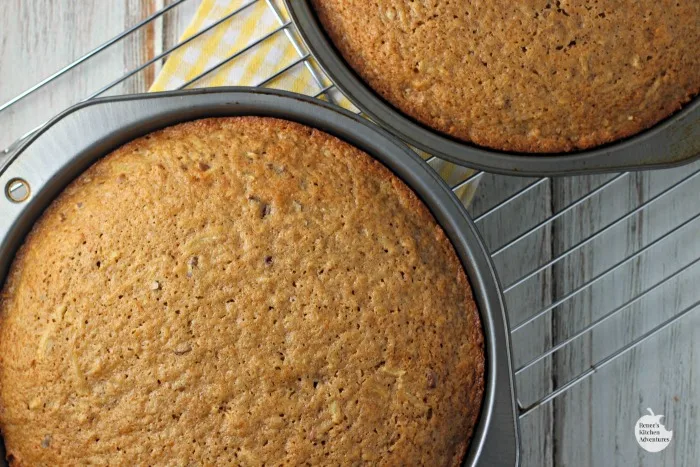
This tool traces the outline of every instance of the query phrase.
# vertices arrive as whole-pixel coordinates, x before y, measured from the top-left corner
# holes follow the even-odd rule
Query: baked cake
[[[358,149],[323,132],[288,121],[254,117],[200,120],[171,127],[128,143],[92,166],[60,195],[38,221],[14,260],[0,300],[0,426],[10,458],[16,465],[99,464],[299,465],[314,464],[456,465],[461,461],[479,414],[484,387],[484,349],[480,320],[463,268],[444,232],[413,192],[381,164]]]
[[[638,133],[675,112],[700,91],[700,1],[655,0],[603,0],[592,2],[503,0],[455,2],[387,0],[381,2],[365,0],[311,0],[318,18],[341,55],[368,85],[399,110],[423,124],[462,141],[501,150],[538,153],[559,152],[590,148]]]

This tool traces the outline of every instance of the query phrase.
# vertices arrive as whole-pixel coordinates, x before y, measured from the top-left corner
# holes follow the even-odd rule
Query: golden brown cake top
[[[69,463],[168,464],[337,464],[366,463],[445,465],[459,463],[479,414],[484,384],[483,338],[478,315],[464,271],[449,241],[428,210],[398,178],[365,153],[323,132],[282,120],[248,117],[203,120],[171,127],[129,143],[92,166],[60,195],[37,223],[14,261],[0,300],[0,424],[10,456],[21,465]]]
[[[604,0],[593,2],[526,0],[487,0],[463,2],[428,1],[311,0],[329,36],[351,67],[375,90],[398,109],[422,123],[458,139],[499,150],[530,152],[555,152],[589,148],[638,133],[678,110],[700,91],[700,1],[655,0]]]

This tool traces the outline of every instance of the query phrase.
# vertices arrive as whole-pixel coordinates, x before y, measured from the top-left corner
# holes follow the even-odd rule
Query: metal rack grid
[[[621,245],[623,254],[579,277],[570,284],[555,284],[557,268],[565,269],[567,261],[575,259],[583,263],[594,257],[601,244],[619,241],[621,230],[639,223],[641,218],[670,210],[682,203],[693,203],[692,195],[700,189],[700,165],[696,164],[684,168],[650,173],[629,173],[561,178],[528,178],[508,177],[460,169],[447,180],[455,193],[481,183],[473,203],[468,207],[486,242],[500,275],[508,307],[514,346],[516,385],[522,418],[558,397],[611,363],[664,331],[676,322],[700,307],[700,291],[695,290],[681,301],[670,288],[689,274],[699,272],[700,249],[693,240],[699,227],[700,210],[686,218],[660,220],[657,227]],[[245,47],[233,51],[227,59],[210,67],[177,89],[197,87],[201,79],[266,42],[284,34],[298,55],[291,63],[280,63],[279,69],[255,85],[270,87],[292,70],[304,67],[318,86],[315,96],[333,101],[342,97],[317,66],[282,9],[274,0],[250,0],[242,6],[173,47],[163,51],[86,96],[83,101],[120,90],[120,85],[152,66],[160,64],[174,51],[233,19],[255,5],[264,3],[276,20],[276,25],[268,30],[261,30]],[[640,263],[655,263],[664,253],[664,244],[674,239],[687,247],[687,261],[673,270],[663,268],[661,276],[651,284],[635,284],[632,293],[610,308],[598,312],[576,330],[564,336],[547,335],[535,353],[525,331],[536,326],[554,327],[556,322],[581,309],[581,297],[589,296],[602,284],[614,282],[615,277],[629,277],[629,268],[639,267]],[[563,353],[580,351],[582,342],[596,333],[605,333],[616,321],[659,292],[665,303],[673,303],[674,309],[647,329],[637,329],[624,341],[591,356],[591,361],[562,380],[558,375],[550,376],[553,382],[546,393],[524,395],[520,382],[531,373],[548,376],[552,369],[552,361]],[[52,85],[59,79],[188,0],[176,0],[169,4],[0,106],[0,116],[22,105],[27,97]],[[583,224],[578,216],[590,216],[596,206],[621,200],[621,195],[626,201],[614,217]],[[639,194],[631,201],[619,192],[630,186],[631,180],[637,185],[649,185],[649,193]],[[516,235],[501,239],[502,226],[514,219],[522,223]],[[0,161],[15,149],[34,129],[20,138],[0,154]],[[554,232],[571,232],[563,244],[553,241]],[[437,170],[448,163],[433,157],[425,158]],[[544,289],[548,283],[549,296],[534,301],[529,298]],[[566,200],[552,199],[554,189],[570,194]],[[489,185],[501,187],[486,196],[481,196]],[[544,366],[538,373],[532,370]]]

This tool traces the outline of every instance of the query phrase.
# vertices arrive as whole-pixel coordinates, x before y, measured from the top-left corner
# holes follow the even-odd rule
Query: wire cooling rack
[[[457,194],[478,184],[475,197],[468,207],[488,247],[498,270],[506,299],[513,342],[517,393],[521,419],[551,402],[620,357],[653,340],[700,306],[700,290],[691,286],[699,278],[700,246],[698,239],[700,210],[696,194],[700,189],[700,163],[673,170],[555,178],[530,178],[508,177],[462,169],[453,170],[447,181]],[[172,52],[264,3],[273,19],[273,26],[259,29],[249,43],[178,88],[197,88],[205,77],[269,41],[284,38],[291,42],[298,56],[289,63],[279,63],[278,69],[255,85],[275,87],[288,72],[303,67],[317,85],[316,97],[335,101],[343,97],[319,69],[280,5],[273,0],[251,0],[236,10],[205,27],[190,38],[169,49],[164,50],[86,94],[83,100],[130,91],[126,83],[153,67],[158,67]],[[176,0],[1,105],[0,119],[25,105],[28,97],[53,86],[66,75],[92,65],[112,48],[188,0]],[[425,160],[439,171],[448,163],[429,156]],[[7,156],[32,130],[2,152]],[[678,261],[666,261],[670,257],[679,257]],[[534,384],[536,378],[545,380]]]

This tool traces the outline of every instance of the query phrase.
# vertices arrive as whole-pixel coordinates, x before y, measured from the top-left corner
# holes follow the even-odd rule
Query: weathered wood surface
[[[523,466],[567,465],[572,466],[698,465],[700,429],[700,311],[692,313],[550,403],[525,416],[521,424]],[[0,104],[162,7],[166,0],[0,0],[4,15],[0,15]],[[678,188],[649,207],[506,294],[512,326],[589,282],[602,272],[700,212],[700,176]],[[519,366],[700,257],[700,222],[692,222],[612,274],[606,276],[513,335],[515,366]],[[0,113],[0,147],[5,147],[17,137],[175,43],[198,5],[198,0],[190,0],[7,111]],[[519,396],[523,403],[532,402],[667,318],[700,299],[700,265],[668,281],[606,323],[517,377]],[[603,192],[495,257],[504,287],[591,235],[699,167],[695,166],[626,176],[609,185]],[[493,251],[611,178],[612,174],[549,180],[477,222],[487,244]],[[650,455],[637,446],[632,428],[647,407],[666,416],[666,427],[674,432],[672,444],[662,453]],[[535,180],[488,175],[482,178],[470,210],[476,217]],[[110,94],[145,92],[162,64],[158,63],[111,90]]]

